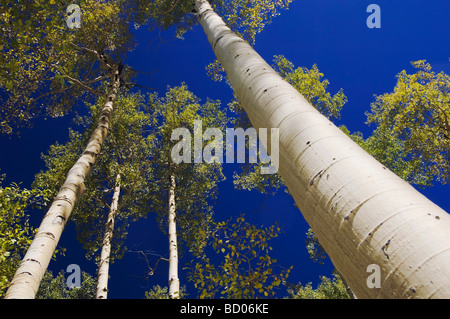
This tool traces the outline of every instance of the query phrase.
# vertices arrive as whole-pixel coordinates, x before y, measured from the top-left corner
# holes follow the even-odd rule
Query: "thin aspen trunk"
[[[104,104],[100,114],[97,127],[93,133],[84,151],[80,157],[70,170],[63,185],[54,199],[50,208],[44,217],[34,238],[13,278],[10,286],[5,296],[5,299],[33,299],[35,296],[41,281],[51,259],[64,228],[77,201],[85,190],[84,182],[91,169],[100,153],[102,145],[106,138],[110,126],[110,122],[114,104],[120,85],[120,76],[119,71],[115,71],[113,76],[111,85]]]
[[[98,272],[98,279],[96,297],[98,299],[107,299],[108,287],[109,269],[111,248],[111,244],[114,228],[115,221],[115,217],[118,211],[118,205],[121,188],[120,185],[120,174],[117,174],[113,196],[107,220],[105,227],[105,231],[103,240]]]
[[[170,171],[169,206],[168,226],[169,246],[169,299],[176,299],[180,297],[179,292],[178,263],[177,235],[176,230],[176,214],[175,191],[176,184],[175,179],[175,175],[170,167]]]
[[[218,60],[224,68],[236,95],[255,128],[279,128],[279,172],[301,212],[336,267],[358,298],[450,298],[450,218],[447,213],[389,170],[363,150],[320,113],[294,88],[284,80],[243,40],[230,30],[206,0],[195,0],[195,11]],[[381,283],[379,287],[371,285],[370,281],[378,275]]]

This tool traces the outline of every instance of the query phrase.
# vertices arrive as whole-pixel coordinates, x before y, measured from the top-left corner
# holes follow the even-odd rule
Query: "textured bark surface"
[[[179,298],[179,289],[178,266],[178,255],[177,244],[176,221],[176,214],[175,191],[176,184],[174,175],[171,171],[169,178],[170,178],[169,201],[169,210],[168,223],[169,233],[168,231],[169,239],[169,298],[172,299]]]
[[[98,272],[98,279],[96,297],[98,299],[107,299],[108,287],[109,270],[111,247],[111,243],[113,235],[115,221],[115,217],[118,211],[118,204],[121,190],[120,185],[120,173],[116,177],[115,187],[107,221],[105,227],[105,232],[103,240]]]
[[[94,164],[108,133],[113,107],[120,84],[118,72],[113,79],[112,85],[100,114],[97,127],[93,133],[83,153],[68,173],[65,182],[54,199],[50,208],[44,217],[34,238],[16,273],[6,294],[4,299],[30,299],[34,298],[39,287],[41,281],[51,259],[66,223],[68,220],[75,204],[84,191],[84,180],[89,173],[91,168]]]
[[[245,42],[230,30],[205,0],[195,0],[195,7],[197,15],[217,58],[224,68],[235,93],[255,128],[279,128],[279,143],[280,163],[279,172],[303,215],[334,264],[358,298],[450,298],[450,217],[446,212],[422,195],[411,186],[386,168],[363,150],[313,107],[290,85],[284,80]],[[372,264],[380,266],[381,288],[370,288],[366,281],[373,274],[366,269]]]

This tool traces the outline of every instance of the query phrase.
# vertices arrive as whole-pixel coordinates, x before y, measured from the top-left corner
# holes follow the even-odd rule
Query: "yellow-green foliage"
[[[374,123],[377,127],[374,133],[377,137],[376,141],[371,140],[373,149],[378,149],[377,153],[380,158],[388,163],[394,163],[396,159],[390,152],[386,152],[384,147],[387,143],[392,148],[400,148],[402,159],[405,163],[403,170],[399,170],[401,176],[411,182],[422,185],[429,185],[434,178],[443,183],[448,182],[450,169],[450,77],[443,72],[436,74],[425,60],[411,62],[417,71],[413,74],[408,74],[405,70],[399,73],[397,83],[393,92],[378,96],[372,106],[371,111],[368,115],[368,124]]]
[[[6,188],[0,185],[0,297],[3,296],[18,265],[26,250],[30,244],[35,231],[29,224],[29,217],[26,213],[31,207],[44,204],[47,200],[48,196],[46,191],[21,189],[18,185],[14,184]]]
[[[313,288],[312,283],[308,283],[306,286],[300,285],[302,284],[292,285],[288,290],[289,298],[296,299],[350,299],[347,289],[340,276],[336,274],[333,274],[333,278],[328,278],[324,276],[321,277],[321,282],[316,289]]]
[[[179,86],[168,88],[164,96],[159,97],[156,93],[149,96],[149,106],[154,118],[154,133],[158,142],[155,148],[155,158],[153,166],[155,170],[154,184],[158,185],[154,191],[155,196],[152,202],[155,210],[160,216],[162,221],[167,218],[168,192],[169,187],[167,174],[172,169],[176,179],[176,208],[178,235],[179,240],[184,243],[194,255],[201,254],[209,234],[211,218],[213,212],[212,201],[216,199],[218,188],[218,184],[223,178],[222,167],[220,163],[182,163],[176,164],[172,162],[171,157],[172,147],[178,142],[171,139],[172,132],[178,128],[187,128],[191,134],[194,134],[194,120],[201,120],[203,131],[209,128],[220,128],[225,127],[227,120],[226,114],[220,107],[220,101],[208,99],[203,103],[188,88],[184,82]],[[193,150],[194,137],[191,141]],[[207,142],[203,141],[202,148]]]
[[[208,244],[218,256],[209,258],[205,256],[200,260],[195,260],[195,265],[191,267],[189,277],[200,293],[199,298],[256,298],[273,297],[277,288],[286,280],[292,268],[283,269],[276,264],[277,260],[268,255],[272,249],[268,242],[272,239],[277,237],[280,231],[279,226],[258,227],[249,223],[241,216],[234,221],[220,222],[216,223]]]
[[[279,15],[281,10],[288,9],[292,0],[227,0],[220,0],[213,3],[215,10],[222,16],[224,20],[231,29],[248,42],[253,45],[255,41],[256,34],[260,33],[264,28],[264,27],[272,22],[273,17]]]
[[[30,125],[32,119],[38,116],[61,116],[66,114],[86,89],[81,84],[96,88],[105,80],[101,68],[93,66],[98,56],[84,52],[81,47],[111,55],[115,58],[128,48],[130,38],[126,24],[120,22],[120,17],[125,15],[121,0],[109,1],[83,0],[78,3],[82,11],[81,29],[69,29],[66,24],[66,7],[73,2],[68,0],[52,1],[9,1],[1,0],[0,28],[2,36],[0,38],[0,91],[2,95],[0,102],[3,106],[0,110],[0,132],[11,133],[18,130],[20,125]]]

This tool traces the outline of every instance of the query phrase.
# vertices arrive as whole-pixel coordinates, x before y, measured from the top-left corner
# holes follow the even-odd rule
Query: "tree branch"
[[[97,91],[86,85],[82,82],[79,80],[64,74],[62,76],[70,81],[74,82],[75,83],[82,88],[92,93],[100,96],[104,96],[104,93]],[[103,76],[102,78],[104,78]],[[100,78],[96,78],[98,79]],[[98,81],[100,80],[96,80]]]

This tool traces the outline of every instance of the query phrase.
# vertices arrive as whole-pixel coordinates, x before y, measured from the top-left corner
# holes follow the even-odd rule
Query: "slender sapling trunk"
[[[111,243],[114,229],[115,217],[118,211],[118,205],[120,194],[120,174],[117,174],[113,196],[107,220],[105,227],[105,232],[102,247],[99,265],[98,274],[98,278],[96,298],[99,299],[107,299],[108,286],[109,270],[110,259],[111,249]]]
[[[169,177],[170,181],[169,196],[169,209],[168,224],[169,232],[168,230],[169,242],[169,299],[175,299],[179,298],[179,289],[178,266],[178,253],[177,244],[176,221],[176,214],[175,191],[176,184],[174,175],[171,165]]]

